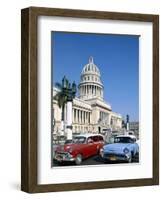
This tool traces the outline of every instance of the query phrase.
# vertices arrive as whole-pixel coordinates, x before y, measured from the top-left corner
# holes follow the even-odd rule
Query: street
[[[102,159],[99,155],[94,155],[96,156],[93,156],[87,159],[83,160],[81,164],[79,165],[93,165],[108,164],[117,164],[124,163],[119,161],[114,162],[104,163]],[[72,166],[76,164],[73,162],[65,162],[59,163],[55,160],[53,160],[53,166]],[[133,158],[132,164],[133,163],[138,163],[139,161],[138,155],[137,157]]]

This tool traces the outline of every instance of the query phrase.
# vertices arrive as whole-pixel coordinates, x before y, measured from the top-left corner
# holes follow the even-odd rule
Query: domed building
[[[89,59],[89,63],[85,65],[82,71],[81,76],[81,80],[79,86],[79,90],[80,96],[78,97],[84,100],[90,99],[95,97],[103,99],[103,90],[104,88],[101,79],[101,75],[98,67],[94,64],[93,59],[93,57],[90,57]]]
[[[80,77],[80,82],[78,86],[78,91],[79,95],[73,99],[73,103],[72,116],[73,122],[72,126],[73,130],[73,133],[84,133],[88,132],[99,133],[105,132],[110,129],[116,131],[121,130],[122,126],[122,116],[119,114],[112,111],[111,105],[104,100],[104,86],[101,79],[101,74],[98,66],[94,62],[93,57],[90,57],[88,63],[83,68]],[[58,106],[56,101],[54,99],[53,103],[55,123],[55,128],[54,132],[59,132],[61,125],[61,110]],[[53,95],[57,94],[57,89],[53,87]],[[66,120],[66,114],[65,115],[65,122]],[[66,113],[66,107],[64,112]]]

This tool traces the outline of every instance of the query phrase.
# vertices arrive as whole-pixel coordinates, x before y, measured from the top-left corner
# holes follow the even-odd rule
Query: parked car
[[[58,161],[58,162],[71,161],[75,162],[77,165],[81,164],[82,160],[89,157],[94,155],[99,154],[99,150],[103,147],[104,143],[104,140],[102,135],[98,134],[83,134],[79,135],[76,135],[71,142],[65,142],[65,144],[63,145],[59,145],[56,149],[54,153],[54,159]]]
[[[113,144],[108,144],[104,145],[102,149],[100,150],[100,154],[104,161],[126,161],[130,163],[133,159],[139,152],[139,146],[136,142],[136,137],[132,135],[120,135],[115,137],[114,142]]]

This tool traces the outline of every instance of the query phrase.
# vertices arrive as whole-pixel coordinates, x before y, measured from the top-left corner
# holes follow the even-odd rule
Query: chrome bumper
[[[104,154],[102,158],[105,160],[112,161],[128,161],[130,157],[128,154]]]
[[[58,153],[54,155],[54,159],[58,161],[58,162],[69,161],[75,161],[75,158],[74,158],[68,154],[58,154]]]

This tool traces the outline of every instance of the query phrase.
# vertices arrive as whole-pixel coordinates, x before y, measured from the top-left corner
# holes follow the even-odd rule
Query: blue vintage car
[[[114,138],[114,143],[110,144],[108,144],[104,145],[102,149],[100,150],[100,154],[104,161],[123,161],[132,162],[133,158],[137,155],[139,154],[139,147],[137,143],[136,142],[136,137],[132,135],[119,135]]]

